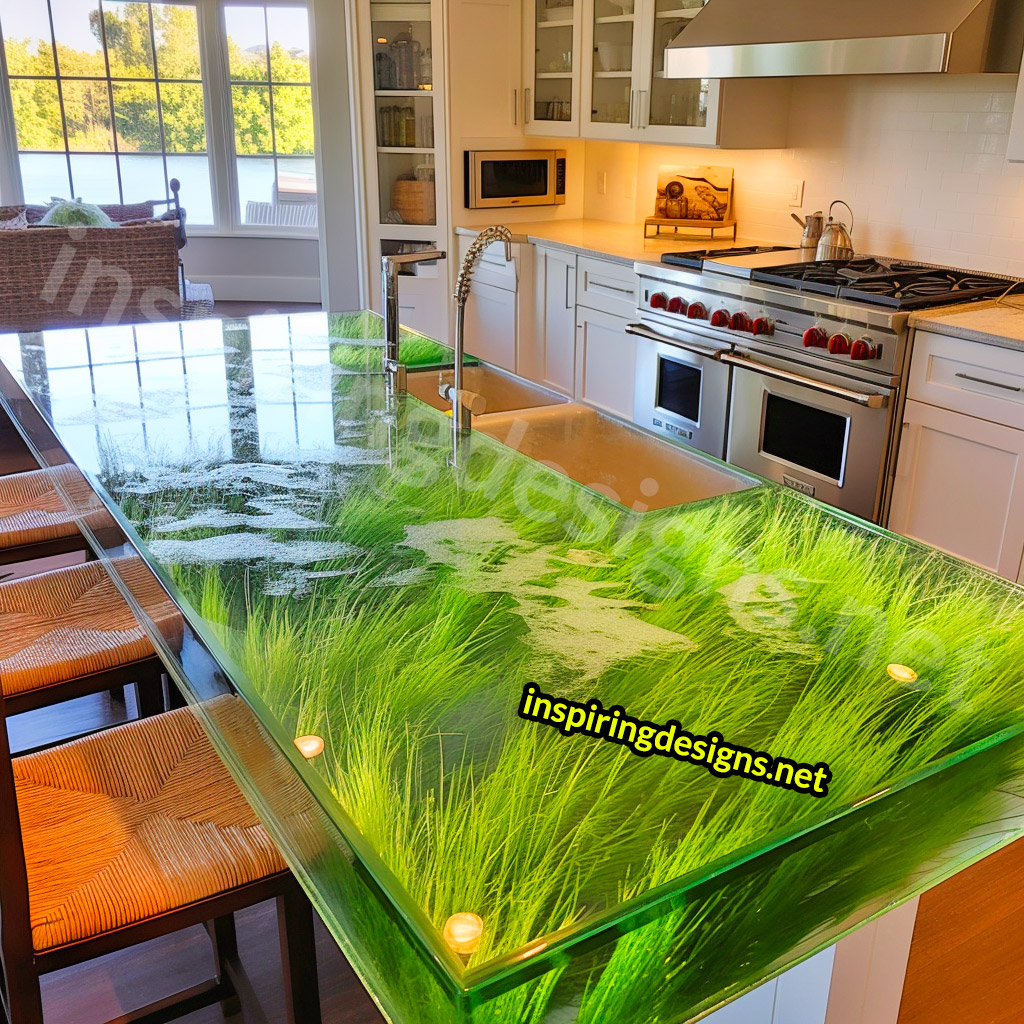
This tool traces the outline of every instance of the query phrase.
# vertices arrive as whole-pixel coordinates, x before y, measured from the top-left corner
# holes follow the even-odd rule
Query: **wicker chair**
[[[181,318],[181,307],[175,227],[170,221],[111,228],[88,228],[32,227],[22,230],[0,231],[0,330],[26,332],[63,327],[77,327]]]
[[[45,1024],[39,988],[42,975],[199,924],[205,924],[212,940],[217,976],[176,995],[118,1018],[119,1024],[167,1022],[215,1002],[252,997],[238,959],[233,914],[268,898],[277,898],[288,1024],[320,1024],[320,1011],[311,907],[211,745],[191,709],[186,708],[123,725],[52,749],[12,760],[5,729],[0,729],[0,899],[4,911],[0,947],[9,1024]],[[248,1020],[254,1007],[242,1005]],[[216,700],[241,703],[233,696]]]
[[[71,463],[0,477],[0,565],[89,549],[87,542],[79,528],[80,521],[105,542],[112,544],[122,539],[121,531],[77,468]]]
[[[0,584],[0,619],[5,624],[0,636],[0,687],[6,714],[16,714],[90,694],[134,684],[140,716],[164,711],[163,666],[149,639],[102,563],[92,561]],[[179,612],[140,557],[130,556],[113,560],[115,570],[172,649],[180,649],[184,626]]]

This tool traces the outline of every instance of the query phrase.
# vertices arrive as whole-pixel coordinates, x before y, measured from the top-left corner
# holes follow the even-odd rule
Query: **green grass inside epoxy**
[[[472,910],[486,921],[476,965],[775,835],[786,834],[1017,720],[1021,703],[1022,615],[1016,594],[944,558],[862,533],[806,502],[772,492],[736,496],[692,509],[637,516],[603,505],[606,528],[598,539],[576,500],[581,491],[558,482],[537,502],[541,516],[525,520],[516,507],[510,479],[493,489],[413,488],[380,468],[347,479],[344,498],[321,495],[315,516],[333,524],[316,537],[355,543],[363,554],[336,567],[351,574],[317,581],[311,596],[294,601],[265,595],[260,570],[233,566],[173,569],[176,582],[210,622],[269,706],[295,734],[316,733],[328,738],[321,768],[339,801],[415,901],[439,929],[451,913]],[[656,720],[674,717],[694,733],[716,729],[732,742],[834,767],[832,791],[825,802],[738,778],[720,781],[695,766],[635,757],[620,748],[583,737],[565,738],[514,716],[521,686],[539,679],[526,623],[496,573],[494,592],[466,592],[453,570],[431,567],[419,581],[401,588],[371,585],[385,570],[422,567],[423,556],[399,545],[407,524],[494,516],[561,557],[571,550],[594,549],[612,568],[552,560],[550,577],[589,579],[634,604],[636,616],[688,636],[694,652],[651,652],[612,664],[595,680],[582,680],[553,657],[540,671],[544,689],[621,704],[631,713]],[[800,596],[759,630],[742,627],[722,590],[756,574],[782,580]],[[223,503],[215,488],[137,498],[128,513],[142,528],[156,514]],[[939,636],[950,655],[943,670],[926,669],[927,645],[894,647],[913,628]],[[822,650],[850,603],[883,609],[886,621],[855,618],[834,651]],[[957,682],[957,657],[981,636],[991,664],[969,672],[969,687]],[[889,659],[918,666],[930,689],[913,690],[894,684],[884,672]]]

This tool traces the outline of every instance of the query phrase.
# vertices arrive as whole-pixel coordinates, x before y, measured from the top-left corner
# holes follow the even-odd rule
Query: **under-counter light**
[[[315,735],[305,735],[295,739],[294,743],[303,756],[309,759],[317,756],[323,752],[325,745],[323,738]]]
[[[445,923],[443,933],[445,941],[456,953],[467,955],[474,953],[478,950],[483,929],[483,921],[478,915],[468,912],[461,912],[450,916]]]
[[[906,684],[912,683],[918,681],[918,673],[910,667],[896,663],[890,663],[887,667],[887,674],[895,681]]]

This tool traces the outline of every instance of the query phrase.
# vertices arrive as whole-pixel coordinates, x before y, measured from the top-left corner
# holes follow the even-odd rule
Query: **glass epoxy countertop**
[[[89,478],[185,612],[190,627],[251,707],[344,846],[344,855],[295,839],[259,782],[245,777],[328,923],[385,1012],[398,1021],[683,1021],[752,986],[1020,833],[1022,607],[1020,588],[769,484],[666,510],[637,513],[478,433],[469,440],[458,470],[450,466],[450,419],[410,396],[389,401],[380,374],[380,321],[371,314],[300,315],[0,337],[3,402],[45,460],[59,462],[46,426]],[[827,796],[800,792],[540,724],[517,714],[525,688],[720,739],[720,743],[831,770]],[[441,366],[451,353],[430,340],[406,333],[401,356],[413,366]],[[456,914],[475,915],[483,930],[460,954],[444,936]],[[164,649],[188,686],[194,651]],[[324,750],[304,759],[293,740],[322,737]]]

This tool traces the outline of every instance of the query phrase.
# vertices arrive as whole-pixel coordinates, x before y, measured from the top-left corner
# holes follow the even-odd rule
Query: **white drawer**
[[[955,338],[926,331],[916,331],[908,387],[908,398],[1008,426],[1024,429],[1024,351],[999,347]]]
[[[577,262],[577,304],[592,309],[630,318],[635,316],[636,308],[637,276],[632,266],[580,255]]]
[[[485,249],[473,273],[473,280],[513,292],[517,290],[519,275],[519,266],[524,246],[518,243],[512,245],[512,262],[506,261],[504,245],[495,241]],[[475,238],[459,234],[457,240],[460,265]],[[456,278],[460,267],[456,266],[453,270]]]

